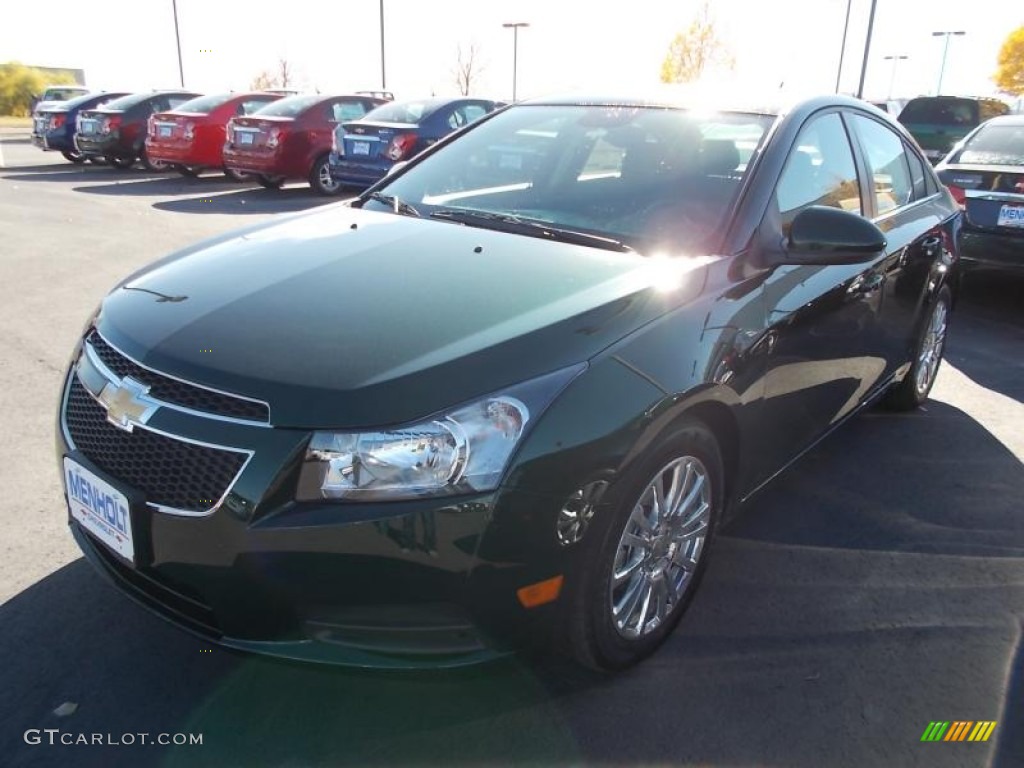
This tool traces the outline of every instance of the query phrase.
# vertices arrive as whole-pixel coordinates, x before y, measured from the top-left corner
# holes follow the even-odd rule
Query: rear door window
[[[874,193],[877,214],[881,215],[909,203],[913,197],[913,189],[908,162],[902,139],[889,128],[871,118],[854,114],[852,118],[853,127],[859,138],[867,160]]]
[[[922,162],[916,153],[904,146],[904,150],[910,169],[910,174],[912,189],[912,199],[916,201],[924,198],[929,195],[926,179],[926,172]]]

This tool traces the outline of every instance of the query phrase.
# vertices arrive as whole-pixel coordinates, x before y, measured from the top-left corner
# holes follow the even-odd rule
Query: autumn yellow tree
[[[1015,96],[1024,96],[1024,25],[1009,33],[998,54],[997,63],[998,67],[993,79],[998,87],[1005,93]]]
[[[0,63],[0,115],[26,116],[30,114],[34,96],[40,94],[47,85],[74,84],[74,77],[69,73],[45,73],[37,69],[15,62]]]
[[[718,36],[714,20],[711,14],[708,0],[704,1],[699,7],[693,20],[687,29],[677,34],[670,44],[669,49],[662,63],[660,77],[661,81],[667,83],[683,83],[697,81],[708,67],[715,66],[733,68],[734,60],[726,45]]]

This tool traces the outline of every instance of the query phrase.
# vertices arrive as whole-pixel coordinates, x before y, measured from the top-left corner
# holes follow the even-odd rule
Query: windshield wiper
[[[386,205],[392,208],[395,213],[417,217],[421,217],[420,212],[410,204],[401,200],[396,196],[385,194],[381,192],[372,192],[367,198]]]
[[[636,252],[633,248],[622,242],[609,237],[553,226],[545,222],[522,218],[516,215],[466,209],[441,209],[431,213],[430,217],[448,220],[471,226],[487,228],[562,242],[595,247],[622,252]]]

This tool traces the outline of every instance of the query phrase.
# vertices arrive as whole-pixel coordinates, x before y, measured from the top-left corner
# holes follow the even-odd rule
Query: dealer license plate
[[[370,147],[369,143],[364,141],[354,141],[352,144],[352,151],[353,155],[369,155]]]
[[[1005,204],[1000,207],[996,225],[1001,226],[1017,228],[1024,228],[1024,206]]]
[[[253,144],[254,135],[248,132],[242,132],[238,134],[238,144]]]
[[[63,461],[66,493],[71,514],[82,526],[119,555],[129,561],[134,562],[134,551],[128,499],[125,495],[66,456]]]
[[[172,133],[172,126],[167,125],[159,126],[159,137],[164,138],[171,137]]]

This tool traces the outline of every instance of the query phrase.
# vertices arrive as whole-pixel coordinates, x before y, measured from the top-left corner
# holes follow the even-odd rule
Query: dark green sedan
[[[538,644],[598,668],[623,668],[650,653],[671,634],[697,587],[722,522],[769,480],[839,425],[875,400],[906,411],[924,402],[936,377],[957,282],[960,211],[908,134],[869,105],[831,96],[783,109],[604,98],[537,100],[502,109],[438,143],[356,199],[230,234],[167,257],[126,279],[105,298],[74,352],[60,406],[57,446],[73,534],[90,561],[122,590],[176,624],[231,647],[296,659],[363,665],[455,665]]]

